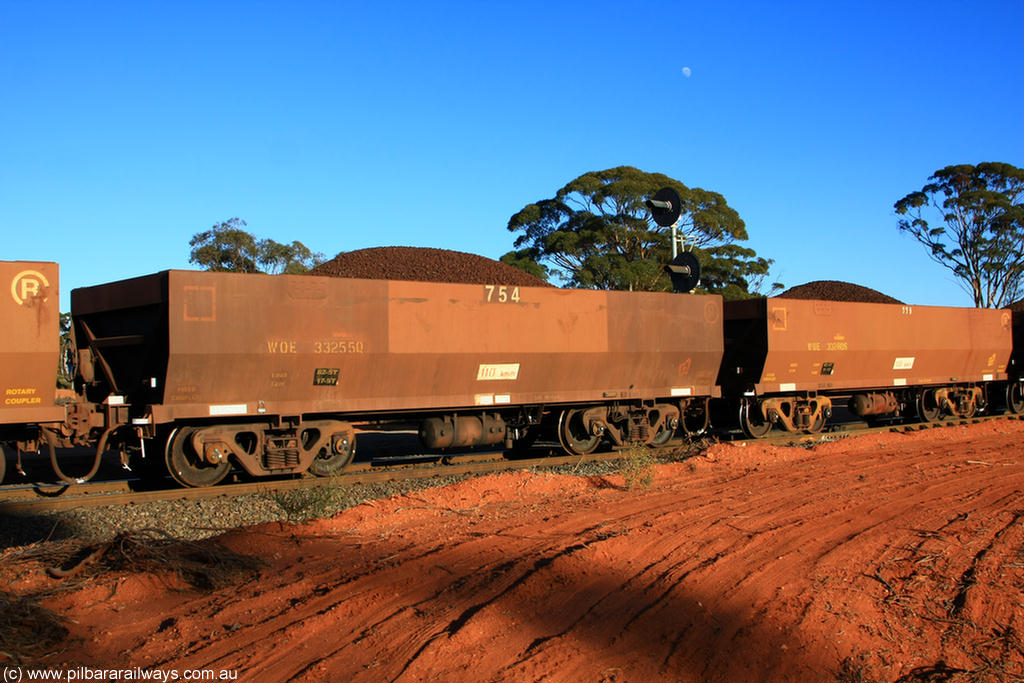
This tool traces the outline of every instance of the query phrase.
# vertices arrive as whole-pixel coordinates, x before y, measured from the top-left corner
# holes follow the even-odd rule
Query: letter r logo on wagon
[[[50,286],[46,277],[38,271],[32,270],[26,270],[19,273],[12,279],[11,288],[11,294],[17,304],[22,305],[26,305],[32,299],[42,296],[45,302],[46,296],[46,289]]]

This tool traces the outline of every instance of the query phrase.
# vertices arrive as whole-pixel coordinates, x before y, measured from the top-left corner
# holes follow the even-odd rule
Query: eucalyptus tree
[[[211,229],[195,234],[190,241],[190,261],[206,270],[251,273],[304,273],[324,259],[324,254],[313,252],[298,240],[285,245],[270,239],[258,239],[244,229],[248,226],[245,221],[238,218],[233,218],[213,226]]]
[[[720,193],[692,187],[663,174],[645,172],[627,165],[614,168],[585,173],[558,190],[553,198],[532,202],[510,218],[507,229],[517,234],[515,250],[503,256],[502,260],[535,273],[555,277],[566,285],[583,288],[664,291],[672,288],[663,268],[671,258],[670,230],[656,224],[646,203],[661,187],[675,188],[683,203],[678,229],[688,235],[689,242],[702,267],[702,281],[698,291],[720,293],[729,298],[743,298],[757,294],[766,281],[772,261],[758,257],[754,251],[737,243],[747,239],[746,224]]]
[[[978,307],[1001,307],[1018,299],[1024,292],[1024,170],[1006,163],[986,162],[975,165],[953,165],[936,171],[922,189],[907,195],[895,203],[899,230],[910,235],[927,248],[931,259],[952,271]]]

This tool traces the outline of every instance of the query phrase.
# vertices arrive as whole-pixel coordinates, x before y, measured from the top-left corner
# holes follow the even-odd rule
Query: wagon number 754
[[[496,302],[500,303],[513,302],[520,302],[520,294],[519,287],[514,287],[491,285],[484,285],[487,302]]]

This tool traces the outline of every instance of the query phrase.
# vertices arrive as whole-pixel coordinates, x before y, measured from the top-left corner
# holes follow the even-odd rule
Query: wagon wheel
[[[772,428],[771,422],[765,419],[760,413],[760,409],[755,407],[752,401],[743,401],[740,406],[739,415],[740,424],[744,431],[750,436],[754,438],[759,438],[765,436]]]
[[[657,432],[649,442],[653,446],[663,446],[670,441],[675,434],[676,430],[668,427]]]
[[[826,422],[824,412],[819,410],[817,418],[806,431],[810,434],[816,434],[821,432]]]
[[[582,420],[583,410],[565,410],[559,415],[558,432],[559,440],[564,450],[571,454],[584,455],[591,453],[596,449],[601,440],[601,435],[591,435]]]
[[[822,430],[828,420],[825,416],[825,412],[818,406],[818,416],[807,430],[807,434],[816,434]]]
[[[335,433],[317,455],[311,464],[308,471],[317,476],[325,477],[338,474],[348,466],[354,458],[356,447],[356,439],[353,430],[349,430]]]
[[[226,460],[215,464],[207,462],[201,455],[195,452],[191,440],[196,428],[192,427],[181,427],[173,430],[169,436],[165,448],[165,461],[169,472],[176,481],[184,486],[193,487],[211,486],[218,483],[227,475],[231,468],[230,462]]]
[[[1007,386],[1006,396],[1007,400],[1007,406],[1012,413],[1017,414],[1024,414],[1024,382],[1010,382]]]
[[[669,418],[662,420],[662,428],[655,432],[652,438],[648,441],[648,445],[659,447],[664,445],[670,441],[676,434],[679,423],[679,418]],[[659,420],[661,417],[657,412],[648,413],[648,418],[649,422],[653,419],[656,414]],[[675,419],[676,428],[671,425],[672,419]]]
[[[937,404],[934,390],[923,390],[919,393],[916,401],[918,416],[926,422],[933,423],[939,421],[942,412],[941,408]]]

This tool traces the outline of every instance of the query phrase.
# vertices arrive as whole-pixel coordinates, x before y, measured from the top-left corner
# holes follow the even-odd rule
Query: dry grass
[[[213,542],[193,542],[177,539],[158,528],[121,533],[108,542],[82,546],[66,542],[42,544],[6,554],[2,561],[4,574],[23,575],[44,571],[61,582],[34,592],[22,595],[0,590],[0,659],[20,665],[38,661],[57,652],[68,634],[63,618],[40,604],[47,599],[76,588],[112,572],[146,574],[179,586],[183,584],[195,590],[214,590],[230,586],[254,576],[263,564],[257,558],[233,552]]]
[[[176,577],[194,589],[214,590],[232,585],[254,574],[262,564],[257,558],[236,553],[211,542],[195,542],[178,539],[159,529],[145,529],[119,534],[110,541],[83,547],[58,565],[46,570],[55,578],[65,578],[73,576],[94,577],[110,571],[121,571],[130,573],[149,574],[159,577]]]
[[[68,633],[61,620],[55,613],[39,605],[34,597],[19,596],[0,590],[0,643],[0,657],[18,664],[34,661],[52,653],[61,645]]]

